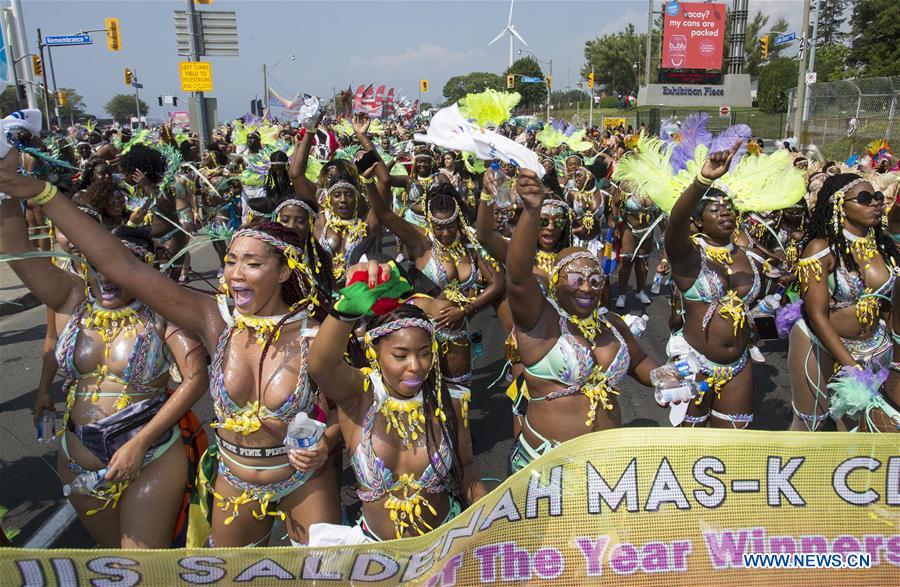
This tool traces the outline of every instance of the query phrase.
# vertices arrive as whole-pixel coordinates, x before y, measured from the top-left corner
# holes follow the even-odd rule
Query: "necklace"
[[[593,310],[590,316],[583,318],[571,314],[561,308],[555,300],[551,300],[560,315],[568,322],[576,326],[587,341],[593,346],[596,338],[601,329],[601,324],[611,330],[613,326],[605,316],[605,312],[602,314],[599,306]]]
[[[852,251],[855,256],[857,256],[865,261],[865,270],[871,266],[871,261],[878,251],[877,243],[875,239],[874,229],[870,229],[868,233],[865,237],[860,237],[852,234],[847,229],[843,229],[843,233],[848,242],[844,252],[849,253]]]
[[[457,239],[451,245],[447,246],[443,245],[432,236],[432,241],[434,244],[434,248],[437,253],[439,260],[443,262],[451,262],[456,266],[464,257],[468,257],[465,246]]]
[[[692,240],[701,249],[701,253],[707,258],[717,262],[725,266],[729,276],[733,273],[731,266],[733,263],[732,253],[734,249],[734,243],[729,243],[725,246],[721,246],[711,245],[698,235],[693,235]]]
[[[104,343],[104,358],[109,358],[111,344],[119,334],[124,332],[127,337],[134,337],[139,323],[138,310],[142,308],[143,304],[137,300],[125,308],[111,310],[102,307],[91,297],[89,297],[87,311],[83,321],[84,328],[92,328],[98,331]]]
[[[293,306],[287,314],[263,317],[252,315],[244,315],[240,313],[235,309],[232,315],[234,321],[234,325],[237,331],[241,331],[248,328],[254,331],[256,342],[259,346],[264,346],[271,336],[273,342],[277,342],[280,336],[281,329],[284,326],[307,318],[306,312],[300,312],[282,321],[293,310]]]
[[[554,265],[555,264],[556,254],[538,250],[536,258],[536,263],[538,268],[545,272],[548,276],[552,274]]]

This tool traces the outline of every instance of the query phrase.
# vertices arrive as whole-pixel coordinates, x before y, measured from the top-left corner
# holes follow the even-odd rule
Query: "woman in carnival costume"
[[[829,393],[826,387],[836,369],[843,367],[878,370],[885,367],[890,360],[891,342],[884,320],[890,314],[892,289],[897,278],[900,255],[892,238],[883,230],[884,193],[876,190],[868,180],[856,174],[847,173],[828,177],[820,190],[811,217],[797,271],[803,301],[802,314],[791,330],[789,353],[794,419],[790,429],[816,431],[828,417]],[[839,429],[845,427],[838,418]]]
[[[100,158],[93,158],[85,163],[78,189],[74,194],[72,198],[76,204],[91,208],[101,215],[103,225],[110,228],[123,224],[123,214],[125,210],[125,197],[113,179],[112,169],[106,161]]]
[[[439,357],[443,364],[445,380],[468,395],[472,374],[472,347],[468,324],[469,319],[498,300],[503,295],[503,274],[499,265],[480,245],[473,230],[466,225],[455,192],[449,183],[437,183],[432,187],[425,206],[427,232],[422,233],[417,226],[401,218],[387,207],[388,172],[380,160],[376,163],[377,185],[369,187],[369,198],[373,211],[385,226],[405,245],[415,266],[434,286],[435,303],[426,305],[436,323],[436,335],[441,344]]]
[[[310,371],[328,398],[337,404],[340,424],[357,482],[362,511],[358,525],[352,528],[319,523],[311,527],[311,545],[351,544],[423,535],[445,523],[487,492],[473,474],[471,442],[464,407],[443,382],[434,323],[422,309],[410,304],[399,304],[396,299],[410,294],[412,288],[393,262],[381,265],[374,261],[352,267],[348,272],[348,286],[342,290],[331,314],[322,324],[311,356]],[[368,316],[364,343],[367,368],[352,368],[343,358],[357,319]]]
[[[309,524],[341,520],[335,473],[323,467],[338,442],[337,424],[331,425],[313,449],[286,452],[283,445],[288,424],[300,410],[322,421],[326,416],[308,372],[307,360],[320,315],[320,301],[325,294],[317,291],[310,271],[299,256],[303,246],[296,233],[276,223],[262,223],[240,229],[229,244],[224,275],[226,294],[214,298],[182,287],[136,259],[128,249],[78,211],[64,198],[53,198],[54,191],[38,181],[3,174],[3,191],[18,197],[32,197],[111,282],[128,282],[133,290],[141,292],[142,301],[201,340],[212,357],[208,382],[216,414],[218,451],[211,449],[204,459],[218,455],[218,472],[206,487],[214,496],[210,543],[220,547],[264,544],[271,530],[274,515],[285,520],[291,540],[305,544]],[[183,377],[191,372],[185,365]]]
[[[641,194],[651,195],[663,211],[670,211],[664,237],[665,247],[682,305],[683,333],[673,334],[667,350],[674,356],[692,354],[700,364],[700,393],[690,404],[683,422],[685,426],[707,425],[726,428],[746,428],[752,421],[752,368],[748,357],[753,333],[748,318],[749,307],[759,296],[762,286],[761,270],[732,240],[736,225],[736,209],[747,211],[767,211],[791,206],[802,199],[804,186],[802,173],[791,165],[790,156],[785,152],[764,156],[742,158],[737,166],[731,165],[743,142],[739,138],[728,150],[713,152],[707,157],[706,145],[699,145],[685,168],[673,176],[670,161],[672,150],[654,138],[640,137],[637,152],[620,160],[613,178],[628,182]]]
[[[47,258],[29,258],[31,251],[20,206],[14,199],[0,202],[0,244],[3,251],[19,257],[9,263],[29,289],[55,313],[58,340],[55,357],[66,376],[66,407],[57,468],[62,482],[69,483],[83,472],[106,470],[103,480],[87,494],[68,496],[84,526],[102,548],[161,548],[170,546],[188,478],[188,465],[178,423],[203,393],[206,386],[206,366],[197,340],[124,290],[119,283],[130,283],[130,273],[99,272],[85,262],[83,278],[53,266]],[[120,229],[120,238],[111,235],[94,220],[80,211],[51,184],[19,175],[7,163],[16,159],[14,152],[3,159],[0,180],[4,192],[43,207],[49,218],[81,244],[97,243],[80,247],[92,258],[105,257],[114,248],[121,259],[147,273],[168,281],[153,268],[153,244],[142,229]],[[175,390],[167,394],[170,366],[175,363],[183,380]],[[52,409],[52,400],[40,408]]]
[[[531,172],[523,170],[518,181],[518,192],[522,198],[524,209],[512,239],[506,261],[508,266],[508,297],[515,325],[519,352],[524,368],[528,394],[528,412],[510,455],[511,470],[516,472],[561,442],[597,430],[612,428],[620,424],[621,416],[615,396],[619,393],[615,388],[625,375],[629,374],[642,384],[649,385],[651,370],[657,366],[656,362],[645,354],[623,321],[599,306],[603,274],[596,257],[585,249],[569,248],[560,251],[550,272],[549,292],[542,291],[531,267],[536,251],[544,187]]]
[[[367,202],[360,188],[361,182],[370,185],[375,180],[360,178],[355,165],[351,163],[345,166],[332,165],[328,170],[323,168],[322,172],[327,178],[322,200],[323,213],[318,216],[315,227],[316,239],[331,256],[334,281],[339,284],[343,279],[347,267],[355,263],[363,254],[370,252],[381,232],[381,220],[371,209],[361,218],[361,210],[367,207]],[[366,151],[372,151],[373,147],[371,142],[365,134],[368,126],[368,116],[364,122],[358,117],[353,124],[358,138]]]
[[[309,267],[318,286],[322,291],[329,292],[334,291],[334,279],[331,256],[321,245],[313,234],[313,225],[319,216],[314,203],[305,200],[292,197],[286,197],[279,202],[274,211],[275,220],[296,233],[301,242],[305,243],[303,247],[303,262]]]

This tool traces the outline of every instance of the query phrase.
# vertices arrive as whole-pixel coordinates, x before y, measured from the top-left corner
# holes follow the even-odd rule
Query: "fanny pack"
[[[81,426],[75,426],[69,419],[68,430],[75,434],[86,448],[105,464],[109,462],[113,454],[139,432],[159,411],[167,399],[167,395],[163,394],[152,398],[133,403],[124,409],[89,424]],[[149,447],[148,452],[152,451],[170,440],[174,429],[170,429],[161,434]]]

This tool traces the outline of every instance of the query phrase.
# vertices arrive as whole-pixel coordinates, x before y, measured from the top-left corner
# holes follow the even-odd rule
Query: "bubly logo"
[[[667,4],[665,8],[666,12],[669,16],[677,16],[680,11],[680,7],[677,1],[672,1]]]

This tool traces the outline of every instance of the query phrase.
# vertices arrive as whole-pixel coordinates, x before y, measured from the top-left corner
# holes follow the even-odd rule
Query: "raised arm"
[[[295,148],[290,159],[289,173],[292,181],[294,192],[299,195],[312,199],[316,196],[316,185],[306,177],[309,156],[311,151],[312,143],[318,124],[321,119],[321,115],[316,121],[314,127],[306,130],[302,139],[295,138]]]
[[[26,287],[45,305],[56,312],[70,314],[83,297],[82,283],[78,277],[53,265],[48,257],[34,257],[9,262],[10,266]],[[35,251],[28,238],[26,221],[23,215],[20,202],[7,199],[0,202],[0,253],[14,255],[27,254]]]
[[[510,242],[506,259],[507,271],[507,297],[516,327],[526,331],[531,330],[539,320],[546,302],[532,270],[537,253],[537,240],[539,232],[540,212],[544,196],[544,187],[533,172],[522,169],[516,182],[516,191],[523,201],[523,211],[517,224]]]
[[[56,196],[43,205],[43,211],[54,223],[85,255],[98,270],[136,297],[140,299],[169,321],[179,325],[203,338],[207,345],[214,345],[221,330],[224,326],[213,298],[181,287],[166,276],[139,260],[115,237],[75,207],[67,198]],[[45,188],[46,182],[23,176],[2,167],[0,171],[0,190],[16,198],[31,198],[40,194]]]
[[[479,241],[489,254],[500,262],[505,264],[508,251],[508,243],[495,229],[494,221],[493,198],[496,193],[496,188],[493,173],[485,172],[483,180],[483,191],[480,199],[475,222],[476,235]]]
[[[710,154],[697,177],[685,190],[677,200],[670,214],[664,234],[665,250],[676,274],[689,278],[695,277],[699,270],[699,253],[691,242],[691,218],[697,206],[714,181],[726,173],[734,156],[741,144],[740,139],[728,150]]]

